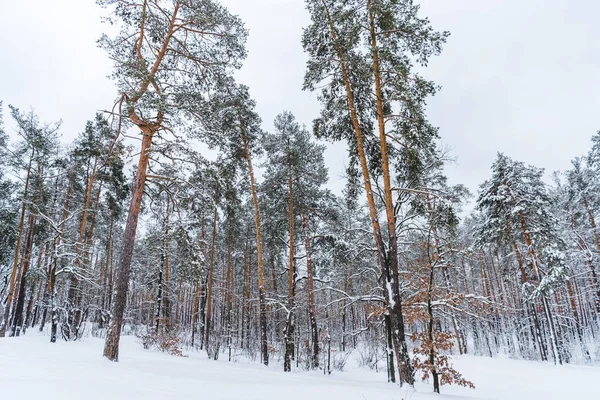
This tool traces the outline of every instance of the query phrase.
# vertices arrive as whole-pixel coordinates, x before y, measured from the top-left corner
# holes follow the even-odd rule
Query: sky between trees
[[[422,0],[422,14],[428,16],[435,28],[452,32],[441,56],[433,59],[426,76],[442,86],[442,90],[429,102],[429,118],[433,125],[439,126],[443,145],[448,146],[457,162],[446,169],[451,183],[465,183],[474,194],[479,183],[486,179],[497,151],[546,169],[548,174],[556,170],[569,168],[571,159],[589,150],[589,139],[598,128],[600,101],[600,52],[594,44],[600,42],[600,26],[595,18],[600,14],[600,4],[590,0],[449,0]],[[63,119],[62,132],[64,142],[74,139],[93,112],[111,107],[116,93],[113,83],[105,77],[111,72],[111,62],[94,43],[107,26],[100,23],[101,9],[92,1],[57,0],[50,2],[42,0],[19,2],[3,0],[0,6],[0,46],[3,50],[0,65],[0,91],[5,107],[10,104],[23,108],[33,107],[43,120]],[[315,95],[301,90],[306,58],[300,43],[302,28],[308,25],[309,19],[302,0],[221,0],[231,12],[240,16],[250,31],[248,45],[249,55],[236,78],[249,84],[265,129],[271,130],[274,117],[284,109],[293,110],[298,120],[310,127],[320,108]],[[329,145],[325,158],[330,171],[330,189],[339,194],[344,184],[342,177],[346,156],[341,144]],[[7,120],[9,134],[12,121]]]

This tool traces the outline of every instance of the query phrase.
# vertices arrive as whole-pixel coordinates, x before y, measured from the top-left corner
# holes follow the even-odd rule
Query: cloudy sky
[[[568,168],[571,159],[588,151],[590,138],[600,127],[600,2],[588,0],[421,0],[422,14],[428,16],[437,30],[450,30],[451,35],[442,55],[431,62],[426,75],[444,88],[429,104],[429,118],[440,130],[443,144],[451,149],[457,162],[447,168],[452,183],[463,183],[473,190],[487,177],[496,152],[501,151],[512,157],[553,171]],[[27,109],[32,106],[44,121],[63,120],[62,134],[65,141],[72,140],[96,111],[111,107],[116,91],[107,77],[112,67],[102,50],[96,48],[95,41],[106,27],[100,23],[101,11],[93,0],[0,0],[0,101]],[[275,115],[285,109],[293,112],[301,122],[309,126],[320,110],[314,94],[302,92],[301,87],[306,58],[300,43],[302,28],[310,22],[302,0],[221,0],[231,11],[241,16],[250,31],[248,46],[249,56],[236,78],[251,87],[266,129],[270,129]],[[338,193],[343,184],[340,178],[346,158],[342,147],[330,145],[327,152],[331,188]],[[5,109],[5,123],[10,126]]]

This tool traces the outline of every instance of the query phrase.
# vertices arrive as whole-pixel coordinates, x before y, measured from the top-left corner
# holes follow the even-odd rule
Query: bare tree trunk
[[[201,278],[200,291],[199,319],[202,323],[200,330],[200,350],[204,349],[204,339],[206,328],[205,322],[206,308],[206,287],[208,276],[203,275]],[[208,254],[206,246],[206,239],[205,217],[203,214],[201,225],[201,251],[203,255],[204,265],[206,265],[206,261],[208,258]]]
[[[170,314],[171,310],[170,297],[171,293],[170,288],[170,278],[169,255],[169,213],[170,203],[168,195],[167,200],[164,223],[164,237],[162,251],[162,255],[164,263],[164,271],[163,294],[162,311],[164,328],[168,331],[171,326],[170,320],[171,316]]]
[[[191,344],[193,348],[196,340],[197,325],[199,318],[204,325],[204,318],[200,319],[200,309],[199,304],[202,297],[203,288],[202,287],[202,276],[200,276],[200,283],[197,279],[194,283],[193,303],[192,310],[192,329]],[[205,219],[203,214],[201,221],[201,236],[200,247],[202,255],[204,260],[206,259],[205,244]],[[201,347],[203,338],[201,335]]]
[[[210,338],[212,315],[212,300],[213,296],[214,274],[214,263],[216,242],[217,218],[217,205],[215,204],[214,208],[213,219],[212,236],[210,258],[209,270],[208,275],[208,283],[206,307],[205,326],[205,347],[210,356],[210,350],[209,346]]]
[[[427,305],[427,311],[428,317],[427,330],[430,347],[429,352],[429,363],[431,366],[431,372],[433,379],[433,387],[435,393],[440,393],[439,375],[436,368],[435,359],[435,343],[433,330],[434,320],[432,301],[432,295],[434,280],[434,269],[433,265],[430,265],[430,272],[428,292]]]
[[[199,286],[197,282],[194,283],[192,298],[192,321],[191,346],[194,347],[195,343],[195,335],[196,337],[198,319],[199,309],[198,305],[199,301]]]
[[[77,337],[77,328],[81,314],[79,307],[80,293],[81,291],[79,279],[77,276],[82,274],[81,270],[85,269],[87,261],[84,256],[85,238],[88,216],[92,202],[92,194],[97,171],[98,157],[95,157],[90,171],[90,165],[88,160],[88,169],[84,201],[75,250],[76,256],[74,262],[75,273],[71,274],[70,281],[70,286],[68,294],[69,310],[69,325],[75,332],[69,332],[69,335],[73,334],[75,340]]]
[[[290,372],[292,361],[295,357],[294,350],[295,346],[294,339],[295,332],[294,319],[294,311],[295,283],[296,279],[295,266],[295,247],[294,226],[295,222],[294,213],[294,201],[293,178],[291,172],[288,178],[289,194],[289,256],[288,279],[288,298],[287,307],[288,307],[285,331],[285,337],[284,371]]]
[[[140,209],[143,197],[150,151],[154,132],[146,126],[142,126],[143,137],[140,156],[135,179],[132,190],[132,194],[130,206],[123,239],[123,244],[116,276],[115,292],[113,298],[113,308],[111,321],[107,333],[103,355],[111,361],[118,361],[119,345],[121,331],[126,303],[133,251]]]
[[[155,332],[157,336],[160,331],[160,316],[162,308],[163,294],[163,270],[162,265],[158,273],[158,286],[156,298],[156,303],[155,326]]]
[[[310,235],[308,218],[305,213],[303,217],[305,233],[306,237],[305,242],[307,273],[308,310],[309,314],[312,344],[313,345],[312,352],[312,360],[311,364],[312,368],[319,368],[319,354],[320,350],[319,345],[319,335],[316,317],[316,310],[314,290],[314,275],[312,258],[311,253],[311,241],[312,239]]]
[[[261,348],[262,362],[268,366],[269,362],[267,335],[266,306],[264,272],[264,268],[263,247],[261,234],[260,210],[257,192],[255,184],[254,172],[248,143],[245,135],[243,122],[240,115],[239,120],[241,127],[241,139],[242,139],[249,171],[250,185],[253,201],[255,213],[255,225],[257,248],[258,277],[260,326],[261,334]]]
[[[30,266],[34,243],[34,235],[36,219],[34,215],[30,213],[28,220],[28,228],[27,237],[24,250],[20,274],[19,290],[18,290],[16,306],[13,310],[13,314],[11,318],[11,327],[10,336],[19,336],[23,325],[23,315],[26,292],[27,281],[29,269]]]
[[[43,286],[43,281],[34,276],[30,286],[30,295],[25,315],[25,320],[23,326],[23,334],[25,334],[26,330],[29,326],[32,320],[35,324],[35,317],[32,313],[34,305],[35,304],[39,303],[40,294],[42,290]],[[43,250],[44,247],[47,248],[47,245],[43,246],[40,246],[37,259],[36,268],[40,272],[45,253]],[[36,291],[36,286],[38,287]],[[34,302],[34,297],[36,299]],[[30,326],[33,327],[33,324]]]
[[[231,362],[232,350],[233,329],[232,328],[231,318],[233,303],[232,305],[233,291],[233,271],[232,254],[231,235],[232,231],[231,222],[229,220],[227,238],[227,266],[225,284],[225,326],[227,330],[228,361]]]
[[[384,189],[386,215],[388,226],[388,244],[389,248],[387,259],[387,283],[392,292],[389,296],[392,300],[390,309],[393,325],[397,328],[392,330],[392,335],[396,349],[396,353],[400,383],[414,384],[414,373],[408,351],[405,335],[401,298],[398,265],[398,243],[396,231],[396,220],[394,202],[392,191],[385,125],[385,119],[383,104],[384,98],[380,73],[380,65],[374,16],[370,8],[372,1],[368,0],[370,31],[377,111],[378,126]]]
[[[56,273],[58,265],[58,248],[62,239],[59,236],[55,241],[54,245],[53,252],[52,264],[50,272],[49,286],[48,288],[50,295],[51,325],[51,329],[50,342],[55,343],[57,338],[58,318],[55,301],[56,299]]]
[[[247,240],[244,252],[243,292],[242,307],[241,330],[241,347],[246,349],[249,347],[250,325],[250,257],[248,247],[248,242]]]

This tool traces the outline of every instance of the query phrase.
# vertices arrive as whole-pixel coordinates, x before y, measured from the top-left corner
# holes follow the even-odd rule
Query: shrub
[[[150,332],[148,333],[140,334],[136,335],[140,341],[143,348],[148,350],[152,349],[161,351],[173,355],[181,357],[188,357],[184,355],[181,348],[181,339],[175,335],[164,332]]]

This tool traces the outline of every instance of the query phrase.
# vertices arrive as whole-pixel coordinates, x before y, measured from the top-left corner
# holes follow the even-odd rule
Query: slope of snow
[[[442,386],[442,396],[433,394],[429,385],[425,383],[416,384],[416,389],[403,389],[385,382],[387,375],[349,366],[347,372],[334,372],[330,377],[317,372],[282,373],[279,364],[268,368],[258,364],[235,363],[208,360],[204,353],[191,353],[188,359],[145,350],[131,337],[122,337],[120,363],[111,363],[101,357],[103,340],[88,338],[81,342],[51,344],[46,336],[28,336],[17,338],[0,338],[0,399],[33,399],[56,400],[83,399],[95,400],[122,399],[163,400],[167,399],[258,400],[284,399],[289,400],[383,400],[471,399],[528,400],[591,400],[600,399],[600,367],[560,366],[533,362],[466,356],[457,358],[454,363],[458,370],[475,383],[477,389]]]

